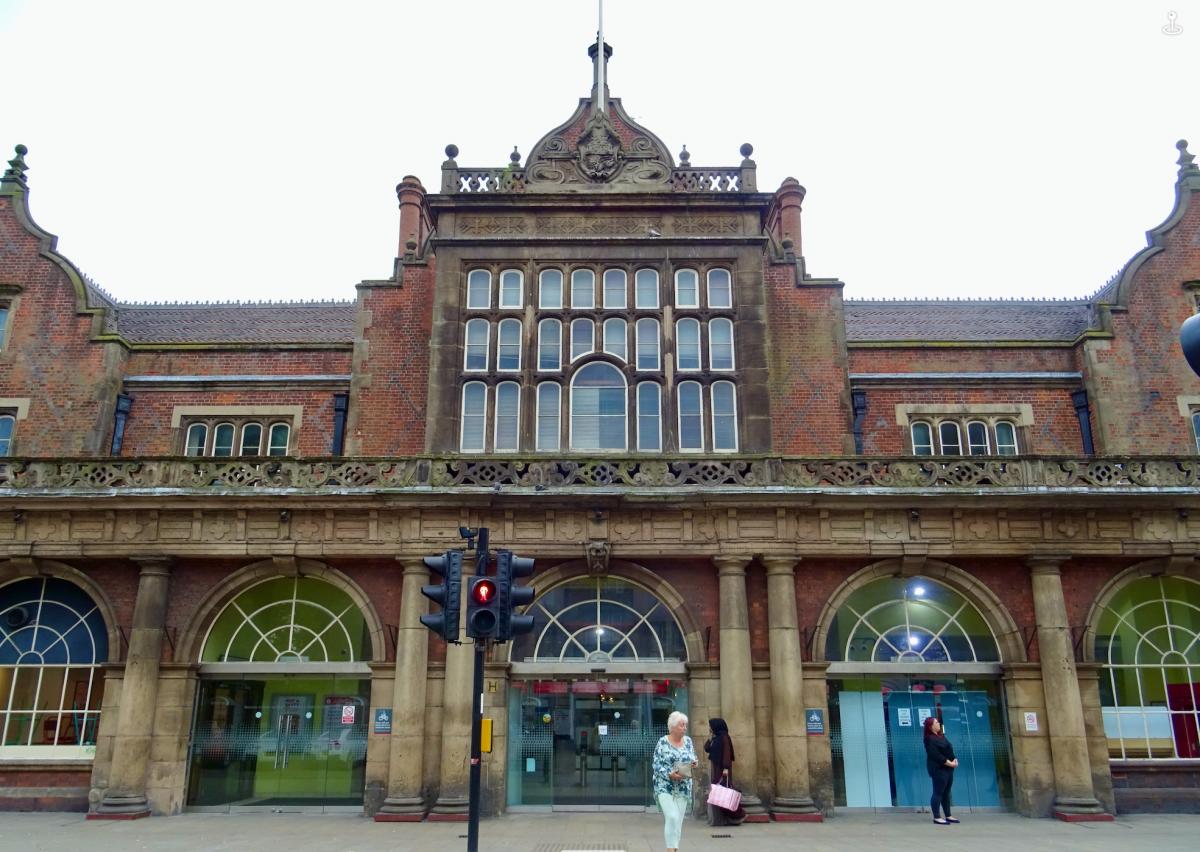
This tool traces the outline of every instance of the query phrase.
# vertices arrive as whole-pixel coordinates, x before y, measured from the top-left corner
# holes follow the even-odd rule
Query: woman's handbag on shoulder
[[[741,793],[731,787],[725,786],[719,783],[715,783],[710,787],[707,800],[709,804],[731,811],[735,811],[739,808],[742,798]]]

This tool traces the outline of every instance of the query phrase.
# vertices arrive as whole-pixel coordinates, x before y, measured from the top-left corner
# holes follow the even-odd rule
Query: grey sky
[[[566,119],[592,82],[586,49],[596,29],[596,0],[456,0],[447,3],[167,2],[0,0],[6,66],[0,154],[26,143],[34,219],[60,237],[60,249],[120,300],[352,299],[357,280],[388,276],[397,249],[395,183],[411,172],[436,191],[444,145],[456,142],[463,166],[504,165],[514,144],[525,155],[541,135]],[[675,153],[686,142],[694,165],[734,165],[742,142],[754,143],[761,190],[771,191],[789,174],[806,186],[804,250],[811,274],[842,278],[848,297],[909,296],[974,297],[1083,296],[1100,287],[1171,210],[1177,138],[1190,138],[1200,156],[1200,113],[1194,70],[1200,51],[1200,1],[955,3],[606,0],[610,91]],[[1168,37],[1169,10],[1182,33]]]

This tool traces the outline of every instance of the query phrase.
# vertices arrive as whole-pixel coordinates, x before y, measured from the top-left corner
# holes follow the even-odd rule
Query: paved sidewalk
[[[694,820],[685,823],[681,852],[760,850],[764,852],[820,852],[824,850],[861,850],[865,852],[946,850],[955,852],[1063,850],[1083,852],[1169,852],[1200,849],[1200,816],[1129,816],[1112,823],[1068,824],[1049,819],[1033,820],[1009,814],[967,815],[959,826],[934,826],[925,814],[849,814],[818,824],[766,824],[717,829]],[[81,815],[0,813],[0,850],[123,852],[130,850],[209,850],[257,852],[368,852],[374,850],[453,852],[466,849],[466,824],[429,823],[415,824],[377,823],[357,816],[192,814],[127,822],[86,822]],[[658,814],[571,814],[515,814],[482,822],[480,852],[565,852],[569,850],[625,850],[629,852],[662,852],[664,845]]]

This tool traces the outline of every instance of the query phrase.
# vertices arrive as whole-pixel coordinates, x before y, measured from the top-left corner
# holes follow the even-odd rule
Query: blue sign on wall
[[[824,710],[815,708],[810,708],[805,711],[806,715],[806,729],[808,735],[823,735],[825,732],[824,717]]]
[[[392,729],[392,710],[389,708],[377,708],[374,712],[374,734],[390,734]]]

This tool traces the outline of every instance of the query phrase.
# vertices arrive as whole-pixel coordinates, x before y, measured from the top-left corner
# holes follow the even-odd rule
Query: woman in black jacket
[[[709,722],[711,737],[706,742],[704,747],[710,761],[710,783],[733,787],[733,775],[734,751],[727,723],[722,718],[711,718]],[[739,805],[737,810],[732,812],[717,806],[709,805],[710,824],[716,826],[739,825],[745,817],[745,810]]]
[[[943,734],[942,724],[935,716],[929,716],[924,723],[924,744],[927,756],[927,769],[931,777],[932,785],[932,794],[930,803],[934,824],[944,825],[961,822],[951,815],[951,792],[954,770],[958,765],[952,745]],[[944,811],[944,818],[940,815]]]

